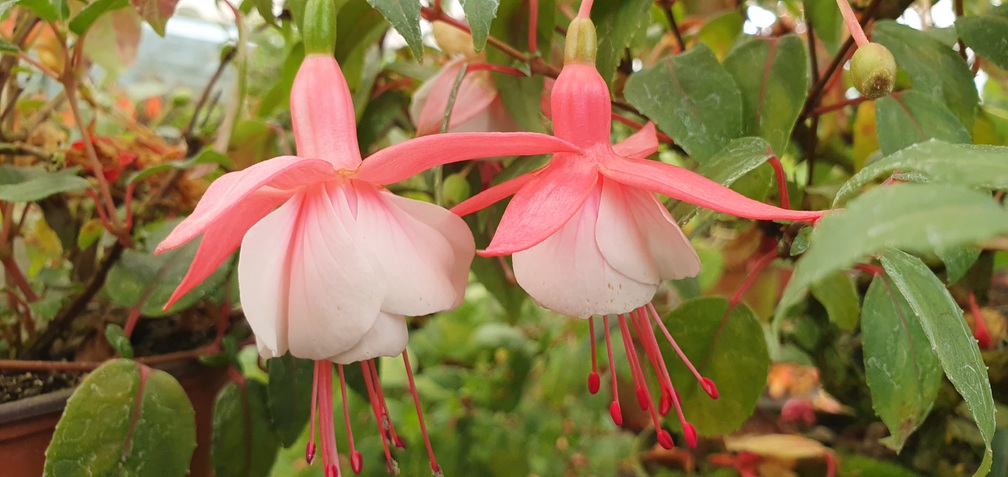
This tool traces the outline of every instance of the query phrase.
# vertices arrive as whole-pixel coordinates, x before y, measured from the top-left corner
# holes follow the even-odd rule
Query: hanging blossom
[[[700,374],[678,346],[650,302],[661,281],[696,276],[701,269],[697,254],[671,215],[652,193],[657,193],[735,216],[763,220],[816,220],[823,212],[786,210],[753,200],[684,168],[645,159],[658,149],[656,133],[652,122],[619,144],[610,144],[611,104],[607,85],[595,67],[596,35],[588,14],[591,1],[586,1],[567,32],[564,66],[551,92],[551,111],[555,135],[580,147],[578,151],[555,154],[547,166],[483,191],[451,210],[463,217],[514,194],[487,249],[477,252],[484,256],[512,255],[515,278],[536,302],[552,311],[589,320],[592,355],[589,390],[595,394],[601,386],[596,363],[593,315],[601,315],[610,367],[614,363],[609,321],[614,314],[629,362],[639,406],[650,413],[660,445],[669,449],[674,445],[670,434],[661,428],[658,418],[675,408],[689,447],[696,445],[696,430],[684,417],[679,398],[658,347],[657,334],[664,335],[704,390],[715,400],[719,395],[714,382]],[[633,337],[641,344],[659,382],[660,404],[656,410]],[[610,414],[617,426],[623,423],[617,383],[613,374]]]
[[[333,363],[338,371],[353,471],[360,473],[363,459],[354,446],[347,406],[344,366],[360,361],[372,409],[379,427],[389,471],[396,469],[389,446],[405,446],[391,422],[373,358],[402,355],[433,472],[440,474],[427,434],[408,357],[406,317],[447,310],[461,303],[475,246],[469,229],[459,217],[435,205],[396,196],[382,186],[403,180],[435,165],[499,154],[520,155],[549,153],[575,149],[566,142],[550,136],[528,133],[465,133],[436,135],[410,140],[377,152],[363,162],[357,144],[353,104],[343,75],[331,52],[332,40],[324,48],[310,49],[296,76],[291,93],[291,115],[298,156],[277,157],[216,179],[191,214],[156,248],[160,254],[203,236],[191,267],[166,307],[204,280],[240,245],[238,276],[242,306],[263,358],[290,355],[315,360],[312,400],[311,439],[305,455],[310,462],[316,453],[314,415],[320,414],[322,450],[326,476],[340,475],[333,419]]]
[[[442,22],[437,21],[432,24],[434,36],[443,52],[453,57],[439,69],[437,73],[423,83],[412,96],[409,111],[418,136],[439,133],[454,88],[455,96],[447,132],[460,132],[518,131],[518,125],[504,106],[491,76],[491,70],[508,70],[502,67],[485,63],[485,54],[474,52],[472,36]],[[467,68],[457,88],[455,84],[463,68]]]

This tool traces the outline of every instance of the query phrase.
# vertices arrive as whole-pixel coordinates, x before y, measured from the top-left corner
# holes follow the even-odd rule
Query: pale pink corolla
[[[612,362],[608,315],[615,315],[629,356],[640,408],[650,411],[661,445],[672,447],[671,436],[661,429],[640,363],[635,358],[633,331],[644,348],[660,383],[660,414],[665,415],[675,406],[688,444],[695,445],[695,429],[686,421],[657,344],[656,334],[664,334],[708,394],[718,396],[713,382],[700,375],[677,346],[650,302],[662,280],[696,276],[701,266],[693,248],[665,207],[654,197],[653,192],[735,216],[763,220],[816,220],[823,212],[787,210],[752,200],[685,168],[646,159],[659,146],[652,122],[621,143],[610,144],[611,102],[608,87],[594,66],[595,32],[585,12],[568,29],[565,65],[552,87],[550,111],[556,136],[579,146],[579,151],[554,154],[549,165],[486,190],[451,209],[460,216],[472,213],[512,195],[489,246],[479,254],[486,256],[512,255],[516,280],[538,304],[561,313],[591,320],[593,315],[602,315],[609,357]],[[609,410],[618,425],[622,420],[616,383],[612,378],[614,400]],[[596,393],[600,385],[593,351],[589,388]]]
[[[191,267],[166,307],[210,275],[240,245],[238,276],[242,306],[263,357],[274,357],[290,352],[293,356],[317,360],[314,398],[324,398],[321,406],[326,473],[335,471],[335,443],[324,424],[332,425],[332,361],[341,365],[361,360],[366,376],[373,372],[375,381],[368,380],[368,389],[377,392],[371,400],[378,422],[388,419],[372,358],[403,354],[407,337],[404,315],[422,315],[452,308],[461,302],[475,248],[471,234],[461,218],[433,204],[397,197],[382,186],[403,180],[435,165],[493,155],[544,154],[573,147],[551,136],[526,133],[465,133],[436,135],[410,140],[377,152],[362,162],[358,147],[352,101],[339,65],[331,55],[308,54],[299,69],[291,92],[291,114],[298,156],[277,157],[216,179],[191,214],[156,249],[161,253],[203,236]],[[388,457],[387,443],[401,444],[393,429],[380,426]],[[351,446],[351,457],[356,471],[360,459]]]
[[[512,131],[517,130],[517,125],[504,106],[488,70],[487,69],[468,70],[459,84],[451,113],[447,131],[452,132],[471,132]],[[468,67],[471,60],[465,57],[457,57],[446,63],[437,73],[422,84],[413,95],[409,111],[416,128],[417,136],[433,134],[440,131],[454,84],[464,65]]]

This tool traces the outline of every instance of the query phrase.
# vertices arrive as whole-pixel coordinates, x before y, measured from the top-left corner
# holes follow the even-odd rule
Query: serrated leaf
[[[153,370],[128,360],[114,360],[106,363],[87,376],[71,396],[47,450],[44,477],[58,477],[70,475],[161,477],[183,476],[187,474],[191,457],[196,445],[195,414],[185,392],[175,379],[163,371]]]
[[[598,42],[596,61],[596,66],[600,74],[608,84],[612,82],[616,70],[635,34],[642,31],[642,26],[650,20],[650,9],[652,2],[648,0],[597,0],[592,10],[591,18],[596,27]]]
[[[492,22],[496,15],[501,0],[460,0],[470,28],[473,39],[474,49],[478,52],[483,50],[490,31]]]
[[[979,98],[972,74],[964,59],[949,46],[944,44],[926,33],[892,21],[886,20],[875,23],[872,40],[887,47],[895,57],[898,68],[906,72],[912,83],[913,89],[933,98],[942,98],[946,106],[956,115],[967,130],[972,128],[977,113]]]
[[[861,327],[864,356],[865,377],[871,393],[873,409],[890,430],[891,437],[885,439],[885,443],[899,452],[906,440],[929,415],[942,381],[940,363],[912,309],[900,291],[888,283],[885,275],[876,275],[865,296]]]
[[[963,126],[950,109],[927,94],[919,91],[912,90],[875,100],[876,114],[876,123],[879,145],[883,155],[888,155],[915,144],[933,139],[956,143],[971,143],[971,135]]]
[[[744,176],[767,162],[773,155],[769,143],[762,139],[749,137],[732,140],[713,156],[693,171],[725,186],[731,185]],[[689,220],[698,210],[698,206],[685,202],[680,202],[671,208],[672,215],[682,224]]]
[[[701,164],[720,150],[730,141],[743,135],[741,92],[732,77],[718,61],[706,45],[700,44],[683,53],[666,59],[654,67],[643,70],[630,76],[624,91],[627,101],[650,118],[695,160]]]
[[[1008,189],[1008,147],[961,144],[951,144],[934,140],[911,146],[869,164],[850,179],[840,188],[834,201],[834,206],[843,203],[847,198],[869,182],[886,174],[895,172],[914,173],[930,182],[938,182],[993,189]]]
[[[130,0],[140,15],[154,30],[159,35],[163,37],[165,34],[165,25],[174,13],[177,4],[179,0]]]
[[[1008,69],[1008,13],[1008,9],[996,9],[993,14],[978,16],[961,16],[956,20],[955,27],[960,37],[967,46],[971,48],[979,55],[990,61],[1002,69]]]
[[[367,0],[373,7],[379,10],[386,19],[405,39],[417,61],[422,61],[424,54],[424,49],[419,24],[420,16],[420,2],[413,0]]]
[[[775,315],[775,329],[789,308],[800,301],[811,284],[834,272],[846,269],[864,258],[890,247],[923,253],[930,253],[938,249],[975,243],[1008,231],[1008,211],[992,199],[988,193],[946,184],[897,184],[873,189],[848,203],[847,208],[825,215],[814,228],[809,248],[797,263],[792,277],[784,291]]]
[[[314,361],[295,358],[288,353],[283,356],[267,360],[269,379],[267,388],[270,419],[277,436],[284,447],[289,447],[295,442],[308,422],[310,411],[310,399],[314,374]]]
[[[903,294],[925,333],[940,362],[945,374],[965,401],[977,424],[986,446],[982,463],[974,476],[985,476],[991,468],[992,456],[991,443],[995,429],[996,412],[989,379],[977,344],[963,318],[963,313],[942,283],[919,258],[897,250],[889,250],[881,256],[882,265],[896,288]]]
[[[224,386],[217,398],[214,408],[211,449],[216,477],[268,477],[281,444],[270,428],[266,386],[260,382],[249,379],[242,385],[232,382]]]
[[[700,435],[719,435],[734,431],[750,416],[765,385],[769,367],[769,356],[762,328],[754,314],[745,304],[739,304],[729,312],[728,300],[715,297],[704,297],[685,302],[662,319],[669,332],[702,375],[713,380],[718,388],[720,395],[715,401],[702,389],[690,371],[679,360],[677,353],[659,332],[658,343],[667,364],[670,377],[682,400],[683,413]],[[678,427],[678,420],[673,412],[667,420],[670,426]]]
[[[807,55],[804,42],[795,34],[767,39],[755,39],[742,43],[731,50],[724,62],[724,67],[733,77],[742,95],[744,134],[765,138],[777,154],[783,154],[805,100],[809,86]]]
[[[850,331],[856,328],[858,321],[860,305],[855,285],[847,273],[840,271],[829,275],[812,284],[810,288],[812,294],[823,306],[826,310],[830,321],[842,329]]]
[[[111,11],[123,8],[129,5],[129,0],[97,0],[83,8],[70,22],[69,25],[70,30],[78,35],[84,35],[97,20],[104,14]]]
[[[7,165],[0,165],[0,201],[15,202],[34,202],[58,193],[80,190],[92,187],[86,179],[77,175],[80,171],[79,167],[61,170],[57,172],[48,172],[40,167],[18,167]]]

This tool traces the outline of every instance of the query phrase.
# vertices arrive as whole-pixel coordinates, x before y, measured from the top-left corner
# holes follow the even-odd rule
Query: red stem
[[[536,54],[537,52],[538,3],[538,0],[529,0],[529,21],[528,44],[529,53]]]
[[[780,198],[780,204],[783,209],[791,209],[786,176],[779,158],[774,155],[768,161],[774,170]]]
[[[751,287],[764,269],[778,257],[777,250],[771,250],[758,258],[751,266],[744,281],[729,300],[730,308],[734,308],[742,299],[743,294]]]
[[[869,42],[852,8],[847,0],[837,0],[837,4],[840,10],[846,25],[859,48]]]

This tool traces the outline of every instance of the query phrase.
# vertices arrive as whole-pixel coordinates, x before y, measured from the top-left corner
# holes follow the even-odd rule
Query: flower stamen
[[[385,426],[382,425],[382,421],[383,411],[380,407],[369,367],[370,360],[360,362],[366,386],[370,404],[377,422],[386,459],[388,473],[396,474],[394,470],[398,467],[391,455],[388,444],[390,440]]]
[[[588,381],[588,389],[591,394],[596,394],[600,388],[600,379],[597,367],[596,348],[595,329],[592,317],[588,317],[588,321],[590,332],[589,332],[591,356],[592,371],[589,376]]]
[[[659,326],[662,330],[665,336],[676,352],[682,361],[692,373],[706,393],[713,399],[718,399],[718,391],[716,386],[712,380],[701,375],[678,345],[658,315],[652,304],[649,303],[647,306],[652,318]]]
[[[410,390],[415,406],[419,421],[421,431],[429,456],[432,471],[435,477],[443,477],[443,473],[436,461],[431,443],[428,434],[419,399],[412,371],[407,352],[404,350],[402,354],[403,359],[408,379]]]
[[[610,329],[608,316],[603,316],[603,324],[609,363],[610,379],[612,387],[613,400],[610,406],[610,414],[613,421],[617,426],[622,426],[622,416],[619,401],[619,397],[616,372],[615,371],[615,363],[613,355],[610,333]]]
[[[343,365],[341,363],[337,366],[339,374],[345,425],[347,432],[350,450],[351,468],[355,474],[360,474],[362,470],[362,455],[356,450],[351,426],[344,372]]]

